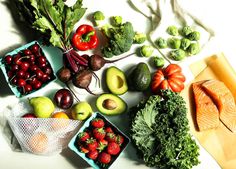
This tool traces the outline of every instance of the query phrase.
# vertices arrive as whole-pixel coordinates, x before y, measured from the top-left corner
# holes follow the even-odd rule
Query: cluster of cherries
[[[16,86],[19,92],[23,95],[31,93],[33,91],[38,89],[42,87],[42,85],[47,83],[55,78],[52,67],[51,67],[38,43],[36,43],[21,51],[14,55],[8,55],[4,57],[4,61],[8,78],[9,81],[11,85]]]

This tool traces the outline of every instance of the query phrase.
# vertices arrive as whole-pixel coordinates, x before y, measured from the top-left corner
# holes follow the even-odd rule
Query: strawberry
[[[95,118],[91,121],[91,125],[95,128],[100,128],[104,127],[105,123],[104,123],[103,119],[99,118]]]
[[[105,130],[106,133],[113,133],[113,131],[111,127],[106,127]]]
[[[78,137],[79,141],[83,142],[90,138],[90,135],[86,132],[82,132],[78,134]]]
[[[87,157],[93,160],[96,160],[98,156],[98,154],[99,154],[97,150],[93,150],[93,151],[88,152],[87,156],[89,156]]]
[[[111,159],[111,155],[107,153],[103,152],[101,153],[100,153],[98,157],[98,161],[103,164],[107,164],[110,163]]]
[[[100,151],[98,152],[101,152],[107,147],[108,143],[108,141],[103,139],[104,140],[100,140],[98,143],[98,148],[96,148]]]
[[[87,152],[88,154],[89,150],[82,146],[79,147],[79,148],[81,152],[86,154]]]
[[[106,134],[103,128],[97,128],[93,129],[93,135],[97,140],[101,140],[105,138]]]
[[[113,133],[106,133],[105,139],[109,142],[116,142],[116,135]]]
[[[116,138],[116,142],[117,144],[122,145],[122,144],[124,141],[124,137],[122,135],[118,134]]]
[[[96,149],[98,146],[98,144],[96,140],[92,138],[90,138],[86,140],[86,145],[89,151],[91,151],[96,150]]]
[[[120,152],[120,148],[119,144],[118,144],[114,142],[109,142],[111,143],[108,143],[107,149],[107,153],[112,155],[116,155]]]

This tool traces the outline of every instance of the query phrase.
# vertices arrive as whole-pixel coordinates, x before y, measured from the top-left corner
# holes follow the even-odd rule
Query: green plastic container
[[[77,135],[82,132],[88,127],[90,126],[90,122],[95,118],[101,118],[104,120],[105,124],[106,126],[106,124],[112,128],[115,134],[116,133],[121,135],[124,137],[124,141],[120,148],[121,148],[121,150],[119,154],[115,156],[114,157],[110,163],[107,167],[108,168],[118,159],[121,154],[126,148],[128,145],[130,141],[130,139],[120,130],[112,123],[106,118],[101,114],[98,112],[94,112],[91,117],[86,120],[83,125],[71,140],[68,145],[69,148],[82,158],[90,165],[95,169],[100,169],[101,167],[93,160],[87,157],[85,153],[80,152],[76,145]]]
[[[16,97],[20,97],[29,96],[31,94],[35,93],[35,92],[40,90],[53,81],[56,80],[55,72],[54,67],[51,63],[52,63],[52,60],[48,56],[44,50],[40,42],[38,41],[33,41],[29,43],[14,50],[8,53],[3,57],[0,58],[0,67],[10,88],[13,93],[14,93]],[[51,75],[51,80],[47,82],[42,84],[42,85],[39,89],[35,90],[31,90],[33,91],[27,94],[22,95],[15,85],[10,84],[9,79],[7,75],[7,71],[5,63],[3,61],[4,57],[8,55],[10,55],[12,56],[25,49],[26,49],[36,43],[37,43],[40,47],[42,49],[42,53],[47,59],[47,61],[53,70],[52,77]]]

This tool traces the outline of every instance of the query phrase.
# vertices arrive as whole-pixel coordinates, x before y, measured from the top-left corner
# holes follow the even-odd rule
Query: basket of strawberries
[[[69,144],[69,148],[81,157],[95,169],[105,168],[109,168],[120,155],[121,153],[127,146],[130,141],[130,139],[121,131],[113,124],[109,121],[102,115],[99,113],[95,112],[84,124],[80,129],[77,134],[73,137]]]

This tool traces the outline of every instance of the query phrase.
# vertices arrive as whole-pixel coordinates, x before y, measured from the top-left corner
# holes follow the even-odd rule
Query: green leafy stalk
[[[19,11],[26,21],[28,21],[34,29],[38,30],[44,34],[49,37],[49,41],[52,45],[61,49],[65,51],[71,47],[69,37],[73,29],[75,24],[81,19],[85,12],[87,8],[82,8],[82,0],[77,0],[75,4],[70,7],[65,4],[62,0],[55,0],[54,2],[51,0],[15,0],[17,7]]]
[[[161,96],[153,96],[149,97],[147,101],[143,101],[136,107],[132,109],[130,113],[131,121],[131,138],[134,144],[138,151],[138,153],[143,159],[146,165],[150,167],[155,167],[160,169],[173,168],[190,169],[195,165],[199,164],[198,155],[199,157],[199,149],[195,142],[192,138],[189,132],[188,120],[186,116],[187,111],[184,100],[180,95],[169,90],[161,90]]]

